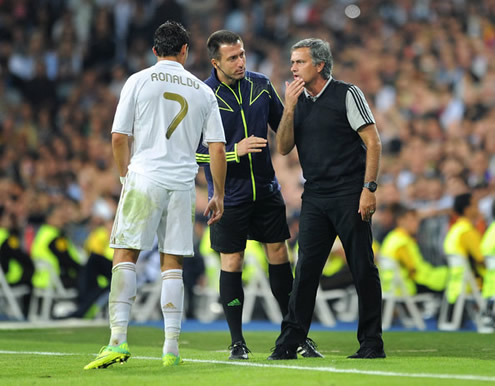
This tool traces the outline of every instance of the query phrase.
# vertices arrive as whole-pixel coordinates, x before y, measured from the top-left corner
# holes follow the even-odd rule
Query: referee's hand
[[[257,152],[261,152],[263,148],[267,146],[267,139],[260,137],[256,137],[252,134],[251,136],[243,139],[237,143],[237,155],[240,157],[245,155],[249,153]]]
[[[224,206],[223,197],[221,198],[217,196],[214,195],[208,203],[208,204],[204,212],[204,216],[206,216],[210,215],[210,217],[207,223],[208,225],[212,225],[220,220],[223,214],[224,210]]]

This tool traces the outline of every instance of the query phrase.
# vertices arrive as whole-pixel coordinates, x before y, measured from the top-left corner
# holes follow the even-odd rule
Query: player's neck
[[[158,62],[166,60],[171,61],[177,62],[184,66],[185,62],[184,58],[182,58],[179,56],[167,56],[163,57],[157,57],[157,60]]]

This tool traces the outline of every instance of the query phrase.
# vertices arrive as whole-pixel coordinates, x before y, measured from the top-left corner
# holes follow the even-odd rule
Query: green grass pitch
[[[116,364],[103,370],[83,370],[84,365],[91,361],[102,346],[107,343],[109,336],[109,327],[40,329],[24,330],[0,330],[0,385],[141,385],[215,385],[285,385],[289,386],[310,385],[436,385],[495,385],[495,335],[482,335],[472,332],[385,332],[384,336],[387,358],[376,360],[350,360],[345,357],[358,349],[354,331],[314,331],[310,336],[318,343],[320,351],[325,355],[325,359],[303,359],[275,362],[266,360],[278,332],[247,331],[245,337],[253,354],[249,361],[228,361],[229,336],[227,331],[216,332],[185,332],[181,334],[180,347],[184,365],[172,368],[162,368],[160,359],[164,333],[158,328],[130,326],[128,339],[132,356],[126,364]]]

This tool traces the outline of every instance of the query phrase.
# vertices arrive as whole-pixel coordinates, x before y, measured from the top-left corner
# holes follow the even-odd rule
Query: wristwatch
[[[369,182],[365,182],[363,186],[363,188],[367,188],[370,192],[374,192],[376,191],[378,186],[376,182],[375,181],[371,181]]]

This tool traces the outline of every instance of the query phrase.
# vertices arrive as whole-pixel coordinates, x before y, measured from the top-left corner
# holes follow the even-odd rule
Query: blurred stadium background
[[[434,266],[446,265],[442,243],[452,219],[453,196],[471,191],[478,202],[480,214],[476,226],[482,233],[494,219],[491,209],[495,194],[495,0],[369,0],[365,1],[275,0],[0,0],[0,239],[3,247],[17,252],[17,264],[2,253],[2,268],[5,279],[0,300],[0,318],[5,321],[18,320],[45,321],[64,317],[79,310],[78,318],[104,318],[108,280],[96,264],[112,257],[107,247],[108,231],[120,193],[120,183],[112,159],[110,130],[121,87],[129,75],[154,63],[151,38],[156,27],[170,18],[182,22],[191,33],[192,43],[186,68],[203,80],[211,71],[205,48],[206,39],[214,30],[227,28],[241,34],[247,51],[247,68],[267,74],[281,96],[284,92],[284,82],[291,79],[289,65],[290,45],[312,35],[329,41],[334,55],[334,77],[357,84],[363,91],[374,113],[383,144],[383,154],[377,198],[379,205],[373,224],[377,247],[394,224],[389,207],[398,202],[417,209],[421,218],[418,240],[423,257]],[[210,321],[223,318],[216,297],[218,258],[208,247],[203,212],[207,199],[206,183],[200,171],[197,179],[196,256],[186,261],[187,318]],[[255,245],[251,245],[245,277],[249,301],[246,319],[280,320],[266,293],[263,258]],[[273,151],[273,161],[286,203],[292,231],[291,248],[296,245],[298,214],[303,181],[295,150],[286,158]],[[351,289],[346,286],[321,293],[316,315],[325,326],[356,320],[355,298]],[[135,309],[135,321],[160,320],[159,306],[153,292],[158,270],[157,253],[144,253],[142,259],[153,263],[140,265],[140,300]],[[58,277],[59,271],[50,269],[40,255],[49,243],[65,262],[66,277]],[[438,298],[421,310],[423,319],[438,316]],[[406,327],[420,328],[416,320],[403,316],[400,310],[393,312]],[[457,328],[473,328],[468,319]],[[44,240],[36,240],[43,228]]]

